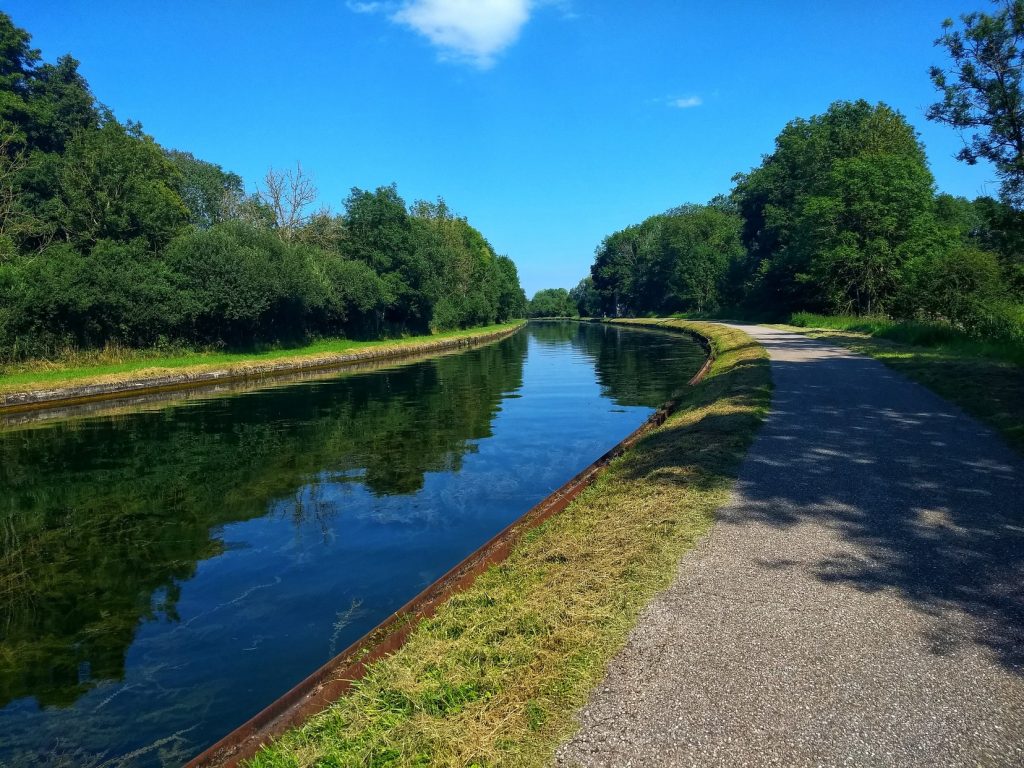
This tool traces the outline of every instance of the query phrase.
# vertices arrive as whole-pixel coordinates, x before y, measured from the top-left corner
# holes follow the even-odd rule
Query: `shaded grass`
[[[290,766],[536,766],[548,764],[556,747],[576,729],[575,715],[653,596],[671,582],[680,558],[711,525],[714,511],[726,500],[741,459],[770,403],[770,376],[765,351],[741,331],[705,324],[668,321],[658,327],[690,326],[711,337],[717,358],[707,380],[685,392],[682,405],[668,421],[619,459],[566,510],[527,534],[504,563],[489,568],[471,587],[443,604],[434,617],[421,623],[398,653],[374,664],[350,694],[255,757],[249,765],[259,768]]]
[[[167,353],[156,350],[136,350],[119,348],[71,353],[57,361],[29,361],[0,368],[0,393],[23,391],[67,385],[80,385],[121,382],[152,377],[170,373],[192,374],[216,370],[267,363],[301,362],[305,360],[368,349],[408,345],[489,333],[513,327],[522,321],[398,339],[370,341],[355,341],[347,339],[329,339],[317,341],[301,347],[279,348],[247,352],[187,351]]]
[[[867,330],[842,329],[842,318],[834,323],[841,328],[803,328],[785,324],[776,327],[841,344],[859,353],[871,356],[939,394],[1000,432],[1011,446],[1024,454],[1024,360],[1016,363],[1005,359],[983,343],[966,340],[953,343],[936,343],[932,346],[894,341],[884,335],[880,338],[872,334],[870,322],[860,318]],[[908,334],[902,338],[915,338],[912,331],[898,331]]]

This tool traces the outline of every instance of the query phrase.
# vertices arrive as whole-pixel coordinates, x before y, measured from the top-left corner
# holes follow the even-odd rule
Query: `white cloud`
[[[379,12],[385,9],[385,3],[381,2],[359,2],[355,0],[350,0],[345,4],[352,12],[366,14]]]
[[[692,97],[679,98],[670,100],[669,104],[675,108],[684,109],[697,107],[703,104],[701,97],[697,96],[690,96]]]
[[[410,0],[389,16],[391,20],[409,27],[425,37],[442,51],[443,56],[467,61],[483,69],[492,66],[498,54],[516,41],[522,28],[527,22],[535,4],[533,0]],[[363,6],[377,5],[373,3],[358,3]]]

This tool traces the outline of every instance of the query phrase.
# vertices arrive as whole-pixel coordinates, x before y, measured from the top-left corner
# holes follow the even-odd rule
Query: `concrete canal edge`
[[[266,378],[286,374],[340,369],[353,364],[375,361],[394,360],[431,353],[478,346],[501,340],[521,330],[527,323],[523,321],[510,327],[490,332],[419,342],[387,344],[350,352],[299,357],[276,362],[258,363],[240,363],[222,368],[193,372],[169,373],[121,381],[68,386],[0,394],[0,414],[63,407],[97,401],[194,388],[217,384]]]
[[[491,566],[504,561],[524,535],[563,510],[596,480],[609,465],[651,431],[661,426],[678,407],[681,398],[676,398],[663,405],[643,424],[601,457],[512,523],[434,582],[404,606],[252,718],[191,760],[185,768],[233,768],[256,754],[262,747],[291,729],[299,726],[343,696],[366,673],[368,665],[393,653],[403,645],[421,620],[431,617],[449,597],[470,587],[478,577]],[[629,322],[622,325],[680,332],[697,340],[705,350],[706,361],[687,384],[692,387],[704,380],[715,360],[714,347],[710,339],[691,327],[665,326],[655,322]]]

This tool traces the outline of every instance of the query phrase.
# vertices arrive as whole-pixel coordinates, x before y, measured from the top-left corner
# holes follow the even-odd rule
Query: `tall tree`
[[[961,16],[961,29],[950,18],[943,22],[943,34],[935,43],[947,51],[951,62],[947,69],[937,66],[930,68],[930,77],[942,96],[926,113],[929,119],[952,126],[969,135],[957,157],[971,165],[983,159],[993,163],[1001,181],[1001,193],[1004,199],[1018,206],[1024,203],[1024,46],[1024,0],[1000,0],[995,13],[972,12]]]
[[[62,157],[58,171],[59,193],[56,215],[65,239],[83,247],[90,247],[101,239],[128,240],[141,237],[154,249],[162,248],[186,224],[188,212],[177,191],[180,181],[177,170],[158,145],[136,124],[122,125],[110,117],[100,130],[77,133]]]
[[[738,177],[733,197],[744,220],[743,238],[749,251],[745,272],[753,304],[776,311],[881,309],[893,296],[901,266],[911,251],[927,243],[933,182],[922,147],[915,132],[902,115],[886,105],[857,102],[834,102],[823,115],[791,121],[777,137],[775,151],[750,173]]]

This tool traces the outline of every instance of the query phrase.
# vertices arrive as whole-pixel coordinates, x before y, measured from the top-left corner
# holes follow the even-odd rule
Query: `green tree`
[[[1024,201],[1024,70],[1024,0],[1002,0],[994,13],[973,12],[961,16],[961,28],[957,29],[951,18],[944,21],[942,35],[935,44],[945,49],[951,60],[948,69],[932,66],[929,76],[942,97],[926,111],[928,118],[970,134],[957,158],[971,164],[985,159],[993,164],[1001,181],[1001,192],[1004,199],[1019,206]]]
[[[232,214],[245,200],[242,178],[236,174],[225,171],[221,166],[197,159],[189,152],[172,150],[166,153],[178,172],[177,191],[187,209],[190,223],[200,228],[207,228],[232,218]]]
[[[188,212],[177,191],[181,181],[175,168],[151,137],[144,134],[138,124],[122,125],[109,117],[99,130],[79,133],[73,138],[61,160],[58,172],[59,188],[56,215],[63,237],[79,246],[90,247],[101,239],[126,240],[143,237],[153,249],[159,249],[173,238],[187,222]]]
[[[738,215],[722,207],[691,205],[672,210],[664,219],[661,252],[661,258],[667,265],[670,303],[680,310],[703,312],[715,309],[720,305],[725,294],[731,264],[746,255],[740,237],[741,221]]]
[[[746,284],[750,304],[780,312],[802,309],[829,310],[880,308],[891,300],[901,264],[908,254],[928,244],[932,229],[927,220],[933,184],[922,147],[915,132],[902,115],[885,105],[860,102],[835,102],[824,115],[791,121],[777,137],[775,151],[750,173],[737,177],[733,198],[744,221],[743,239],[749,253],[739,278]]]
[[[527,317],[528,302],[520,283],[516,266],[512,259],[506,256],[498,256],[496,260],[497,268],[500,276],[499,285],[497,314],[496,321],[501,322]]]
[[[583,279],[569,293],[570,299],[575,305],[577,313],[582,317],[600,317],[602,313],[602,302],[601,297],[594,285],[593,279],[588,276]]]
[[[574,317],[578,315],[575,304],[571,299],[567,290],[563,288],[555,288],[553,289],[543,289],[537,292],[529,302],[529,317]]]

